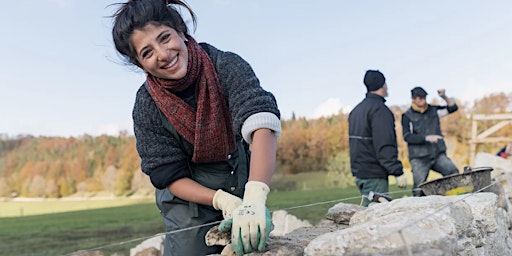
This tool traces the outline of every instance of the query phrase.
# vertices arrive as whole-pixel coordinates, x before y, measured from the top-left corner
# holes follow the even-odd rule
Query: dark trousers
[[[423,196],[425,195],[421,189],[418,189],[418,185],[419,185],[427,180],[430,170],[436,171],[444,176],[455,174],[459,173],[458,169],[453,163],[446,155],[447,154],[443,153],[434,158],[416,158],[410,159],[412,170],[414,183],[412,192],[414,196]]]
[[[388,179],[386,178],[376,178],[366,179],[356,178],[355,182],[363,197],[363,203],[362,205],[366,207],[368,206],[370,202],[368,198],[367,197],[371,191],[375,192],[384,193],[388,193],[389,191],[389,186]]]
[[[224,247],[216,246],[207,246],[205,242],[205,236],[208,230],[215,225],[210,225],[202,227],[194,228],[184,231],[179,231],[183,229],[221,220],[223,219],[221,211],[217,211],[213,207],[190,203],[174,196],[166,189],[161,190],[156,189],[156,201],[166,226],[166,235],[164,241],[164,256],[199,255],[219,254]]]

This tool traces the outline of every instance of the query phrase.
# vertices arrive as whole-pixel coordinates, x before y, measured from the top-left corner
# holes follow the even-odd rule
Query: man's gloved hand
[[[502,158],[507,159],[508,158],[508,154],[504,152],[501,152],[499,156]]]
[[[446,97],[445,90],[446,89],[438,89],[437,91],[439,96],[442,98]]]
[[[260,251],[264,250],[266,242],[273,227],[269,211],[268,210],[265,205],[267,196],[270,190],[268,186],[265,183],[257,181],[250,181],[246,183],[244,196],[242,204],[233,211],[233,216],[231,232],[231,244],[236,253],[239,255],[252,252],[253,249]],[[220,231],[224,229],[224,227],[219,227]]]
[[[234,209],[235,209],[242,204],[242,199],[234,195],[228,193],[220,189],[214,194],[213,203],[212,201],[213,207],[217,210],[222,210],[223,215],[224,219],[228,219],[232,218],[232,213]]]
[[[425,140],[432,143],[436,143],[439,140],[443,139],[443,137],[439,135],[427,135],[425,138]]]
[[[403,174],[399,176],[395,176],[396,182],[396,186],[402,189],[405,189],[407,186],[407,176],[406,178],[405,174]]]

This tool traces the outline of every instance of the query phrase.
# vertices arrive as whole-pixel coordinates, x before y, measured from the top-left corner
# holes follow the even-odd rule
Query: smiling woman
[[[179,33],[175,30],[165,26],[157,26],[152,24],[148,24],[144,28],[135,30],[131,40],[137,54],[137,60],[141,68],[147,72],[153,74],[158,77],[168,79],[181,79],[186,75],[188,62],[188,53],[186,44],[187,39],[183,33]]]
[[[133,113],[133,120],[138,152],[142,160],[142,171],[148,175],[156,189],[157,204],[160,209],[168,231],[189,228],[186,232],[167,235],[164,244],[164,255],[200,255],[220,253],[223,248],[206,245],[204,239],[206,232],[214,225],[203,225],[226,219],[225,230],[231,229],[227,223],[232,223],[232,247],[239,255],[256,250],[263,250],[272,227],[270,215],[266,205],[266,197],[270,190],[268,185],[275,168],[276,144],[281,131],[279,110],[274,96],[262,88],[250,65],[237,54],[222,51],[207,43],[198,43],[189,33],[184,21],[177,8],[188,10],[195,25],[195,15],[183,1],[147,0],[130,0],[121,6],[114,15],[113,38],[117,51],[147,74],[146,80],[137,93]]]

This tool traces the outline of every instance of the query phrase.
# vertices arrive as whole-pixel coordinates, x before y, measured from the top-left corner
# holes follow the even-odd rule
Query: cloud
[[[108,123],[110,124],[105,124],[97,128],[92,135],[94,136],[105,135],[116,136],[120,134],[120,132],[125,131],[129,134],[133,135],[132,123],[128,124],[128,123],[123,125],[115,123]]]
[[[344,113],[348,113],[353,108],[350,106],[345,106],[341,101],[339,98],[329,98],[323,102],[314,109],[312,117],[313,118],[327,117],[338,114],[340,111]]]

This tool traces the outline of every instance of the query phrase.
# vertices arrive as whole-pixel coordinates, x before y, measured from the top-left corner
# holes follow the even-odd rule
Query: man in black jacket
[[[350,113],[348,121],[349,123],[349,138],[351,171],[356,180],[356,184],[364,198],[363,205],[368,206],[369,202],[368,195],[371,191],[381,193],[388,193],[389,189],[388,176],[391,175],[397,177],[397,185],[402,188],[406,188],[406,179],[403,173],[403,168],[402,164],[398,159],[397,141],[395,131],[395,123],[394,115],[385,104],[385,99],[388,95],[387,88],[384,75],[377,70],[368,70],[365,75],[364,79],[364,83],[368,91],[364,100],[357,105]]]
[[[445,176],[458,173],[458,169],[446,155],[446,147],[440,127],[440,118],[457,111],[458,107],[453,99],[446,96],[444,88],[437,91],[439,96],[445,100],[447,104],[446,106],[440,106],[427,104],[426,99],[427,93],[422,87],[416,87],[411,90],[412,105],[402,116],[402,124],[403,138],[408,144],[408,152],[414,179],[413,192],[413,196],[423,196],[424,194],[421,190],[417,188],[419,184],[425,182],[431,169]]]

